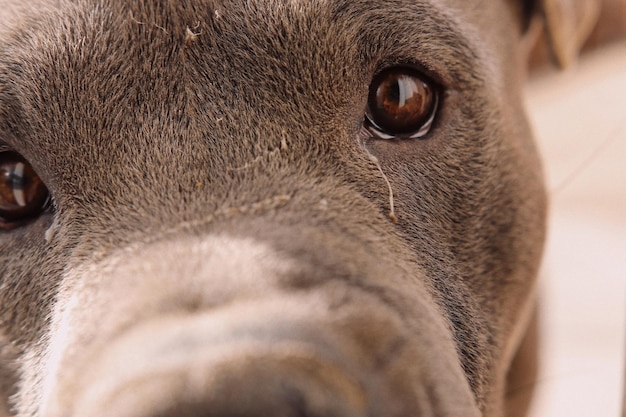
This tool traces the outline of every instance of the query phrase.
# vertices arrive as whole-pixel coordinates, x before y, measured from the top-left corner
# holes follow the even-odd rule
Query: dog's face
[[[543,240],[545,202],[540,168],[519,97],[524,73],[522,2],[483,0],[329,0],[41,1],[1,0],[0,27],[0,328],[5,342],[0,366],[17,415],[44,417],[269,415],[344,416],[501,416],[504,410],[507,371],[523,335]]]

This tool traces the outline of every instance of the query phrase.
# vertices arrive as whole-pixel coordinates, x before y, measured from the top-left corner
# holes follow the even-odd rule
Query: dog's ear
[[[557,63],[563,68],[572,64],[583,45],[591,33],[598,19],[600,10],[600,1],[596,0],[539,0],[545,21],[547,39]]]
[[[538,32],[543,32],[543,39],[551,52],[552,57],[561,68],[565,68],[571,65],[576,59],[585,42],[593,30],[598,20],[602,1],[598,0],[524,0],[523,6],[527,19],[528,37],[535,41]]]

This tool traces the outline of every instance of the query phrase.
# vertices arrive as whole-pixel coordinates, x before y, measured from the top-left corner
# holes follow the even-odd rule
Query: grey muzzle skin
[[[47,367],[59,370],[45,385],[43,417],[67,417],[339,416],[343,417],[372,416],[479,416],[478,411],[448,328],[437,305],[432,301],[425,284],[393,263],[374,257],[353,256],[364,247],[341,238],[324,248],[308,250],[309,258],[288,254],[258,239],[220,233],[203,236],[189,236],[127,247],[66,275],[60,298],[68,301],[57,306],[50,351],[61,355],[48,354]],[[305,238],[311,248],[320,248],[314,238]]]

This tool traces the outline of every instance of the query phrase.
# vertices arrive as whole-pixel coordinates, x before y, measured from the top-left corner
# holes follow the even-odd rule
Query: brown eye
[[[15,152],[0,152],[0,228],[8,229],[19,226],[25,221],[36,217],[46,209],[49,199],[49,192],[44,184],[28,162]]]
[[[438,95],[434,85],[416,70],[404,67],[395,67],[384,71],[375,77],[370,87],[366,114],[368,129],[377,136],[384,139],[399,138],[418,138],[427,134],[432,126],[438,104]]]

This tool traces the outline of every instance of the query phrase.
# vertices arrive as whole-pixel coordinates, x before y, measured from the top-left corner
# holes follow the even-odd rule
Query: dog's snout
[[[191,319],[175,318],[146,325],[115,342],[113,348],[102,354],[88,371],[91,380],[96,379],[101,383],[89,387],[82,394],[71,415],[85,417],[179,417],[314,416],[358,417],[367,415],[368,395],[355,366],[323,342],[307,341],[300,337],[288,339],[265,329],[241,327],[227,333],[221,333],[216,323],[219,319],[209,315]]]
[[[171,404],[148,411],[135,417],[255,417],[265,416],[288,417],[315,417],[319,416],[338,417],[352,417],[365,416],[365,394],[356,382],[334,364],[326,362],[322,359],[293,351],[275,355],[258,355],[227,360],[222,363],[208,364],[202,371],[210,375],[210,380],[195,386],[187,386],[189,392],[181,392],[179,398],[171,398]],[[139,401],[150,402],[152,393],[147,393],[146,399]]]
[[[363,266],[346,259],[355,252],[348,250],[325,256],[309,250],[308,254],[316,259],[299,260],[252,240],[217,236],[145,245],[115,254],[68,277],[68,303],[59,304],[56,325],[60,330],[51,342],[50,352],[65,352],[64,356],[49,355],[50,366],[59,368],[71,366],[72,371],[57,377],[54,373],[46,383],[43,413],[46,417],[293,416],[356,416],[474,415],[475,403],[458,363],[450,360],[454,351],[453,341],[440,336],[445,326],[426,296],[413,303],[401,293],[388,289],[381,295],[381,281],[407,284],[403,275],[388,264],[368,260]],[[419,341],[411,339],[411,331],[403,326],[399,312],[402,306],[428,323],[428,327],[415,326],[420,335]],[[76,323],[98,321],[100,326],[89,332],[75,333]],[[97,302],[89,295],[96,282],[101,284]],[[425,289],[417,283],[409,287],[426,295]],[[341,275],[335,265],[348,265]],[[87,274],[91,287],[82,289]],[[80,351],[65,348],[70,345],[82,347]],[[171,261],[186,258],[183,265]]]

